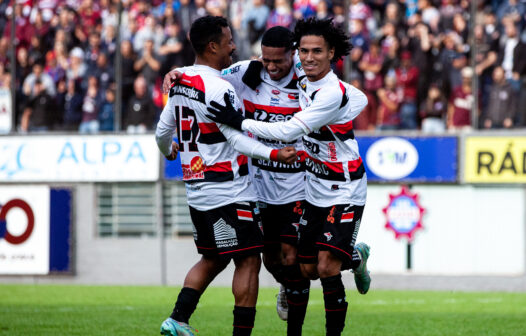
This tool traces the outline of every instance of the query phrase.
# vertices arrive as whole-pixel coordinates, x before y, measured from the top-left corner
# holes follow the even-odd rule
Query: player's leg
[[[325,219],[323,231],[318,237],[317,244],[320,251],[318,257],[318,264],[317,268],[323,288],[326,316],[326,327],[327,335],[340,335],[345,325],[345,319],[348,305],[345,298],[345,289],[341,277],[341,270],[359,267],[361,264],[360,255],[355,251],[354,247],[359,228],[364,207],[362,206],[344,205],[336,205],[331,207],[329,213]]]
[[[345,289],[342,280],[340,271],[342,266],[342,261],[336,256],[329,251],[320,251],[318,258],[318,267],[317,267],[323,291],[325,308],[326,326],[326,336],[332,336],[341,335],[341,333],[344,329],[348,303],[346,302]]]
[[[190,212],[194,226],[194,240],[198,251],[202,256],[201,260],[194,265],[186,275],[183,287],[179,294],[173,310],[169,318],[165,320],[161,326],[161,334],[166,335],[193,335],[193,329],[188,326],[189,320],[197,305],[201,295],[210,283],[229,263],[229,259],[221,258],[217,252],[213,224],[221,215],[219,210],[215,209],[208,211],[198,211],[190,206]]]
[[[258,202],[263,230],[263,241],[264,245],[263,252],[263,263],[268,272],[271,274],[278,283],[282,284],[283,280],[283,275],[281,251],[280,240],[280,218],[276,215],[280,210],[278,206],[264,202]]]
[[[254,202],[243,202],[233,204],[228,206],[228,212],[229,222],[235,231],[236,240],[236,244],[231,246],[225,246],[221,253],[228,255],[234,260],[235,266],[235,270],[233,278],[232,289],[235,298],[233,330],[233,336],[243,336],[250,335],[254,326],[257,299],[259,284],[259,273],[261,265],[260,253],[262,252],[263,242],[259,212]]]
[[[235,300],[233,328],[233,336],[247,336],[251,334],[254,324],[256,310],[255,308],[257,300],[259,284],[259,273],[261,262],[259,255],[254,255],[234,260],[235,264],[235,268],[232,285],[232,290]]]

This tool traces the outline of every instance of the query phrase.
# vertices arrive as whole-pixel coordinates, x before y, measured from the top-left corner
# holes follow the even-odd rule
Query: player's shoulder
[[[222,70],[221,72],[221,76],[228,76],[237,75],[242,76],[248,68],[251,62],[250,60],[246,60],[244,61],[240,61],[233,64],[229,67]]]

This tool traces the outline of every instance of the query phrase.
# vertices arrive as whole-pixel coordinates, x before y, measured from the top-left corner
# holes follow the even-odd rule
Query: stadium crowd
[[[350,0],[349,17],[345,18],[343,0],[150,0],[122,0],[121,45],[117,45],[119,0],[0,0],[0,90],[9,90],[11,18],[15,15],[16,71],[15,75],[17,108],[15,114],[18,132],[57,130],[91,133],[113,130],[116,98],[116,51],[120,47],[122,88],[122,129],[131,132],[142,132],[153,129],[166,99],[161,92],[162,76],[173,67],[193,64],[194,56],[186,36],[193,20],[207,14],[227,16],[232,24],[239,60],[254,57],[260,54],[260,37],[265,30],[276,25],[292,28],[298,19],[313,16],[320,18],[332,17],[336,25],[348,24],[352,45],[350,82],[368,95],[369,105],[355,121],[355,129],[372,130],[420,129],[425,132],[439,132],[471,128],[471,110],[478,101],[479,129],[524,127],[526,120],[526,86],[526,0],[477,0],[475,18],[470,17],[470,0]],[[478,93],[472,93],[472,79],[476,73],[478,80]],[[343,66],[340,62],[333,70],[342,76]],[[474,35],[470,31],[470,20],[475,22]],[[473,54],[475,67],[470,67]]]

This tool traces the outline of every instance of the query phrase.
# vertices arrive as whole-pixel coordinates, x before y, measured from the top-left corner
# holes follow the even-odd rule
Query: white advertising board
[[[49,274],[50,228],[50,189],[46,186],[1,186],[0,191],[0,274]]]
[[[0,134],[5,134],[10,132],[12,124],[11,101],[11,95],[10,90],[4,88],[0,88]]]
[[[160,155],[153,135],[83,136],[49,135],[51,136],[32,136],[0,137],[0,182],[87,182],[106,181],[110,182],[125,181],[156,181],[159,176],[159,169]]]

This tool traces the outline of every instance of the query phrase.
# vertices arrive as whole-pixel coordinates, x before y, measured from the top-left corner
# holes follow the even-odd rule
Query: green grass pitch
[[[0,335],[158,335],[160,324],[170,313],[179,288],[167,287],[93,286],[51,285],[0,285]],[[365,296],[349,290],[346,297],[350,303],[344,335],[390,335],[447,335],[526,335],[526,293],[475,293],[373,290]],[[233,299],[230,288],[210,287],[204,295],[194,315],[190,320],[201,336],[231,335]],[[259,295],[255,328],[252,335],[285,335],[286,324],[277,317],[275,310],[275,295],[278,289],[262,288]],[[312,289],[304,330],[304,336],[324,335],[324,315],[321,289]]]

